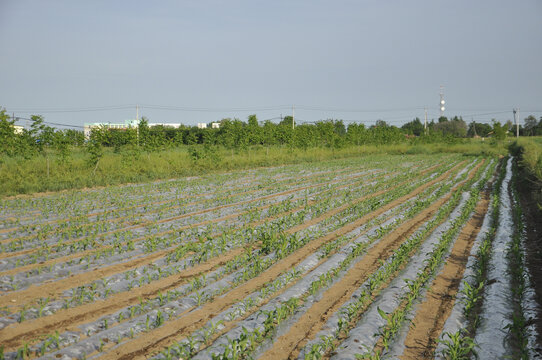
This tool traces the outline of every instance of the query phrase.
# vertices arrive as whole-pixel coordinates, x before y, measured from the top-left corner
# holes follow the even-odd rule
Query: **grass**
[[[202,146],[171,148],[153,152],[122,150],[116,154],[112,149],[106,149],[96,166],[88,164],[89,154],[83,149],[74,149],[68,158],[63,159],[50,150],[44,154],[29,159],[0,157],[0,197],[72,189],[78,189],[128,183],[148,182],[148,181],[206,174],[214,172],[224,172],[259,167],[322,161],[326,160],[357,157],[372,154],[387,154],[391,155],[412,154],[433,154],[445,152],[460,153],[466,155],[503,155],[506,151],[504,145],[472,139],[466,139],[458,144],[412,144],[374,145],[354,146],[337,149],[320,147],[304,149],[277,146],[273,147],[254,146],[244,149],[206,148]]]
[[[542,137],[534,137],[530,138],[520,138],[514,143],[512,147],[512,151],[515,149],[517,153],[521,158],[521,164],[525,170],[539,182],[538,186],[542,186]]]
[[[520,138],[512,144],[510,146],[510,152],[519,158],[519,162],[520,168],[526,175],[522,184],[525,184],[531,191],[532,198],[536,203],[538,207],[538,211],[542,211],[542,137],[531,137],[527,138]]]

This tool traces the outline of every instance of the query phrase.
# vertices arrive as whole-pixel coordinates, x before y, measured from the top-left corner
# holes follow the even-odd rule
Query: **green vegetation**
[[[523,211],[519,199],[519,195],[517,189],[517,179],[518,171],[513,171],[511,191],[513,203],[513,207],[512,211],[514,222],[514,231],[512,235],[512,240],[508,246],[507,253],[509,264],[509,271],[511,275],[513,310],[512,322],[504,328],[508,330],[510,340],[513,345],[515,351],[513,355],[516,358],[525,359],[529,359],[527,326],[525,315],[524,301],[526,296],[528,274],[525,268],[525,260],[524,249],[522,245],[522,237],[525,232],[525,225],[523,219]],[[514,167],[518,164],[514,162]]]
[[[477,354],[475,350],[476,345],[473,339],[467,336],[463,335],[461,330],[460,330],[453,334],[447,333],[443,334],[449,339],[443,339],[441,342],[444,344],[445,348],[442,355],[443,355],[445,359],[456,360],[467,360],[471,359],[472,355],[476,358]]]
[[[210,172],[222,172],[257,167],[308,162],[318,162],[331,159],[350,158],[371,154],[436,154],[442,152],[450,152],[471,155],[483,154],[490,155],[499,155],[506,151],[502,145],[492,145],[473,140],[468,142],[450,145],[440,144],[415,145],[411,144],[351,146],[338,149],[323,148],[293,149],[282,146],[269,147],[253,146],[243,150],[230,150],[219,146],[210,150],[203,145],[187,147],[172,148],[154,152],[142,152],[136,159],[129,150],[116,153],[111,148],[103,148],[100,155],[90,155],[93,160],[89,165],[89,156],[85,150],[75,149],[66,161],[60,161],[59,156],[45,149],[46,154],[35,156],[27,160],[19,158],[4,158],[0,165],[0,195],[11,195],[79,188],[148,181],[203,174]],[[205,155],[194,156],[194,152]]]
[[[537,204],[540,211],[542,211],[542,137],[533,137],[529,138],[521,138],[514,142],[510,147],[510,152],[514,155],[519,157],[519,167],[527,181],[522,182],[521,186],[527,186],[532,192],[533,197]]]
[[[538,186],[542,186],[542,137],[532,137],[530,138],[519,138],[511,147],[511,151],[516,155],[521,157],[520,165],[531,175],[534,181],[538,182]]]
[[[345,124],[340,120],[326,120],[310,124],[301,124],[293,128],[291,116],[277,124],[267,121],[260,125],[255,115],[249,115],[247,123],[236,119],[222,119],[219,128],[205,128],[182,126],[178,129],[161,126],[149,127],[146,118],[142,119],[138,127],[123,129],[94,128],[87,140],[80,130],[57,130],[46,125],[42,116],[33,115],[31,128],[15,132],[14,123],[5,110],[0,110],[0,196],[4,196],[155,180],[202,174],[212,171],[229,171],[254,167],[321,161],[328,159],[354,157],[364,154],[425,154],[452,152],[470,155],[503,155],[507,153],[504,144],[509,125],[495,122],[491,125],[472,123],[468,126],[462,118],[440,118],[437,123],[431,122],[426,130],[418,118],[398,128],[380,120],[374,126],[366,127],[362,124]],[[532,121],[531,117],[522,133],[536,134],[541,124]]]
[[[306,151],[276,146],[268,149],[254,145],[242,151],[234,149],[233,157],[241,162],[248,152],[253,159],[274,160],[278,154],[291,161],[299,161],[299,153],[311,161],[324,156],[350,158],[307,163],[128,186],[2,200],[4,215],[1,225],[7,235],[0,245],[4,260],[3,271],[6,296],[22,298],[17,292],[29,293],[35,284],[43,289],[3,314],[3,321],[22,331],[31,322],[48,322],[52,325],[33,332],[29,338],[4,335],[8,358],[30,355],[53,357],[80,349],[83,344],[55,322],[65,313],[73,320],[87,313],[85,341],[106,355],[112,350],[133,353],[133,339],[146,339],[155,334],[172,339],[144,352],[165,359],[198,356],[212,358],[250,358],[264,351],[270,343],[277,342],[292,321],[309,326],[320,310],[310,310],[316,302],[328,303],[340,289],[353,293],[329,309],[338,316],[327,319],[331,329],[304,347],[305,359],[326,358],[342,344],[371,307],[433,235],[438,237],[431,252],[423,251],[415,275],[400,292],[400,306],[379,313],[386,319],[379,330],[379,345],[368,349],[367,358],[378,358],[394,341],[424,290],[447,257],[449,247],[470,215],[484,186],[494,174],[498,162],[484,157],[463,156],[475,147],[494,152],[500,147],[479,141],[448,146],[458,153],[439,153],[441,144],[428,144],[417,147],[425,152],[409,155],[411,144],[386,145],[377,150],[369,146],[350,146],[339,149],[312,148]],[[141,150],[141,159],[169,152],[183,155],[190,169],[197,172],[207,158],[193,160],[188,146],[157,152]],[[473,342],[462,333],[449,336],[447,352],[461,356],[471,353]],[[109,147],[101,147],[103,152],[94,166],[86,169],[99,177],[108,158],[122,157]],[[433,234],[435,228],[448,218],[464,198],[466,203],[446,233]],[[209,160],[210,165],[231,161],[231,149],[218,147],[219,160]],[[94,316],[92,304],[101,301],[108,312]],[[61,285],[62,297],[46,290],[51,282]],[[306,309],[312,313],[311,317],[298,317]],[[197,320],[183,318],[196,311]],[[201,144],[192,151],[208,151]],[[81,153],[82,167],[88,159]],[[120,271],[115,264],[127,264]],[[363,278],[356,278],[363,267]]]

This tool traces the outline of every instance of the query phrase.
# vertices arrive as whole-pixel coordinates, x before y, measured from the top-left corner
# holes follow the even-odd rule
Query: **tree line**
[[[30,128],[22,129],[19,133],[15,128],[15,121],[11,119],[4,109],[0,109],[0,155],[15,156],[21,156],[25,158],[29,158],[44,153],[46,149],[53,149],[62,157],[67,157],[70,153],[70,148],[75,146],[80,147],[85,146],[85,141],[84,132],[72,129],[62,130],[56,129],[45,124],[42,116],[36,115],[32,115]]]
[[[287,146],[304,149],[315,147],[340,148],[351,145],[370,145],[393,144],[416,141],[425,143],[438,142],[456,142],[465,137],[493,137],[497,139],[504,139],[511,128],[511,123],[502,124],[496,121],[491,124],[472,122],[468,124],[460,117],[447,118],[443,117],[429,123],[426,128],[418,117],[400,127],[390,125],[382,120],[376,121],[375,125],[369,126],[353,123],[347,125],[341,120],[324,120],[309,124],[294,124],[291,116],[287,116],[279,123],[268,121],[260,123],[255,115],[250,115],[246,122],[236,119],[221,119],[219,128],[200,128],[193,126],[182,126],[178,128],[163,126],[148,127],[148,120],[143,118],[137,127],[125,129],[113,129],[102,127],[93,129],[88,139],[78,130],[58,130],[46,125],[42,116],[32,115],[30,129],[23,129],[20,133],[14,132],[14,122],[3,108],[0,112],[0,154],[10,156],[22,156],[26,158],[45,153],[45,149],[55,150],[61,157],[67,157],[73,147],[84,148],[90,155],[90,163],[95,163],[101,156],[103,147],[111,148],[116,152],[125,151],[154,151],[170,147],[203,145],[207,147],[221,146],[230,149],[244,149],[250,146]],[[542,135],[542,116],[539,121],[531,115],[525,119],[525,123],[520,130],[520,135],[527,136]]]

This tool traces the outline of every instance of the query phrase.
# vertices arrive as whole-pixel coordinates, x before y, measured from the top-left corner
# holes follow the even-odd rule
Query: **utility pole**
[[[292,105],[292,128],[294,131],[295,127],[295,105]]]
[[[516,137],[520,138],[519,137],[519,107],[518,110],[516,112],[518,115],[518,125],[516,127]]]
[[[292,130],[296,129],[295,128],[295,105],[292,105]]]
[[[516,124],[516,137],[519,138],[519,108],[517,109],[514,108],[513,111],[514,117]]]
[[[425,115],[424,120],[424,132],[426,135],[427,131],[427,109],[428,108],[424,107],[424,111]]]

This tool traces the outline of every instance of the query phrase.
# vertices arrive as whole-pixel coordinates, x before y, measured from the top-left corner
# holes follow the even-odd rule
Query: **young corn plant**
[[[441,355],[447,360],[469,360],[473,357],[477,358],[478,356],[475,350],[476,345],[473,339],[469,337],[464,335],[461,330],[460,330],[455,333],[451,333],[447,332],[444,334],[445,338],[439,341],[444,345]]]

